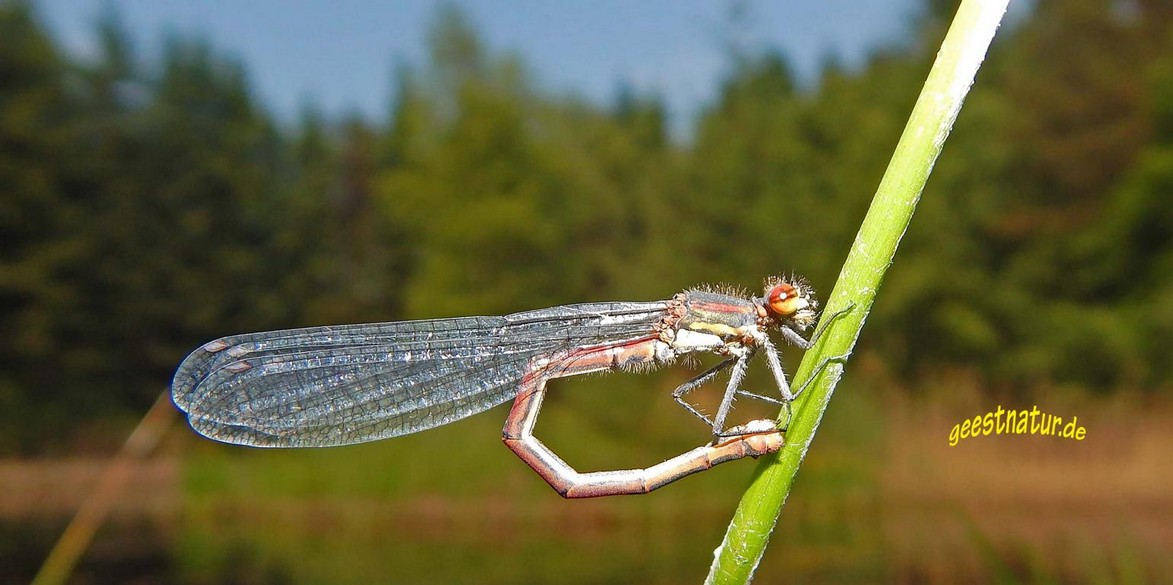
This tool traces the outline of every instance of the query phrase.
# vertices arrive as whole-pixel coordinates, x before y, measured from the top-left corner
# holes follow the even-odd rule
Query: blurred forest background
[[[116,17],[101,23],[102,58],[79,63],[53,41],[26,2],[0,2],[0,455],[11,483],[34,462],[108,457],[168,383],[178,361],[196,345],[224,334],[307,325],[508,312],[580,301],[658,299],[698,283],[723,282],[758,290],[762,276],[795,270],[828,294],[956,6],[943,0],[929,2],[903,45],[879,51],[858,71],[828,63],[814,85],[798,85],[783,54],[729,52],[729,75],[685,141],[670,138],[663,101],[620,86],[609,106],[541,92],[527,75],[524,55],[490,54],[457,10],[438,10],[426,63],[401,67],[389,123],[328,119],[309,108],[295,124],[281,124],[254,98],[243,66],[202,41],[176,37],[158,59],[134,54]],[[901,580],[1151,580],[1170,579],[1171,475],[1151,457],[1172,437],[1173,337],[1173,4],[1159,0],[1043,0],[996,38],[864,330],[859,348],[782,520],[760,582],[788,577]],[[654,496],[603,503],[562,503],[497,444],[499,415],[475,422],[373,446],[305,453],[261,453],[212,445],[174,431],[135,497],[164,503],[143,513],[131,504],[81,569],[94,579],[145,574],[176,581],[318,582],[416,580],[502,582],[699,581],[751,465]],[[590,446],[633,453],[625,465],[645,465],[704,438],[703,428],[674,413],[666,393],[686,372],[595,379],[594,390],[556,392],[544,435],[581,468],[615,466],[614,459],[591,460]],[[69,516],[73,495],[46,507],[50,486],[89,485],[47,472],[38,488],[8,488],[0,532],[0,580],[27,580]],[[1086,442],[992,437],[944,448],[949,427],[999,404],[1089,418]],[[946,464],[1001,477],[1055,464],[1040,494],[1007,505],[1021,485],[949,484]],[[635,442],[680,439],[651,453]],[[1058,500],[1062,507],[1047,520],[1032,517]],[[495,530],[519,530],[502,544]]]

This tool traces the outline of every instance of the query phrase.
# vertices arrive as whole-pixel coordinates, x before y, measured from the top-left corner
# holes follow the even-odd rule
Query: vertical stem
[[[775,455],[764,457],[739,505],[715,557],[706,582],[719,584],[748,583],[759,563],[786,498],[843,369],[843,361],[851,353],[887,268],[891,263],[929,175],[1005,11],[1009,0],[963,0],[946,36],[826,306],[823,319],[851,308],[834,322],[806,354],[794,378],[795,388],[810,384],[795,404],[786,437],[787,444]]]
[[[126,441],[120,451],[103,472],[95,487],[89,494],[47,557],[33,581],[33,585],[53,585],[67,582],[79,560],[91,543],[95,534],[102,524],[133,471],[136,464],[154,449],[174,418],[174,409],[171,403],[169,392],[163,392]]]

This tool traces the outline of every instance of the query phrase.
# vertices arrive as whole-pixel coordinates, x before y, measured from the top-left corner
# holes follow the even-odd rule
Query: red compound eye
[[[793,286],[787,283],[778,283],[771,288],[766,296],[766,303],[770,310],[777,315],[782,316],[789,316],[794,314],[801,308],[797,289]]]

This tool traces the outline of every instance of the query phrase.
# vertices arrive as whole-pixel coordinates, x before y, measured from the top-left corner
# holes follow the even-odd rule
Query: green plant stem
[[[840,314],[806,354],[795,375],[794,388],[807,388],[794,404],[783,450],[762,459],[752,482],[742,498],[716,555],[706,582],[719,584],[748,583],[759,563],[786,498],[843,369],[843,362],[852,351],[885,273],[892,262],[900,240],[908,226],[924,186],[1005,11],[1008,0],[963,0],[935,61],[826,306],[822,318]]]

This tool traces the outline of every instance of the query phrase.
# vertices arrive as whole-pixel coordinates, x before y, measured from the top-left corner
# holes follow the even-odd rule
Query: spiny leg
[[[683,399],[684,395],[691,392],[700,386],[712,380],[717,374],[735,364],[742,358],[732,357],[725,360],[693,379],[681,385],[673,391],[673,399],[688,411],[714,429],[714,436],[719,438],[732,437],[746,433],[739,428],[733,429],[721,429],[723,425],[705,415],[692,405]],[[738,394],[781,406],[786,404],[784,401],[754,393],[738,388],[733,391]]]
[[[717,413],[712,422],[713,437],[721,437],[724,430],[724,423],[730,411],[737,392],[745,377],[748,367],[749,356],[742,356],[735,358],[730,358],[735,360],[730,374],[730,378],[718,409]]]
[[[747,391],[739,388],[734,392],[738,395],[744,396],[762,401],[768,403],[773,404],[785,409],[789,409],[789,402],[782,400]],[[715,435],[719,438],[734,437],[745,433],[744,429],[745,425],[722,430]],[[785,431],[785,426],[780,426],[775,423],[775,427],[781,431]]]
[[[805,388],[806,384],[796,392],[792,393],[779,357],[777,349],[767,337],[762,345],[766,358],[768,366],[775,380],[783,401],[789,402],[794,400]],[[854,307],[854,303],[852,303],[828,317],[812,336],[810,340],[803,339],[796,331],[786,327],[781,328],[781,333],[791,343],[805,350],[810,349],[834,321],[846,314]],[[823,363],[819,367],[818,372],[827,364]]]
[[[787,429],[792,413],[790,407],[790,403],[799,396],[822,371],[829,363],[845,363],[848,355],[836,356],[825,359],[818,365],[810,378],[796,391],[792,392],[776,348],[767,337],[762,345],[766,358],[767,364],[774,378],[781,396],[781,400],[771,398],[758,394],[739,389],[735,392],[781,406],[786,410],[786,423],[778,427],[783,430]],[[852,310],[855,304],[851,302],[848,306],[836,312],[826,319],[808,341],[792,329],[785,327],[781,329],[783,336],[791,343],[805,350],[811,348],[832,323]]]
[[[779,392],[783,401],[788,402],[794,400],[794,395],[791,393],[788,380],[781,364],[777,349],[769,339],[763,339],[761,348],[765,356],[768,367],[775,380]]]
[[[793,395],[797,397],[819,377],[822,372],[829,364],[834,363],[845,364],[850,354],[843,354],[841,355],[829,357],[821,361],[809,378],[803,383]],[[785,413],[784,417],[780,415],[779,420],[785,419],[785,422],[778,424],[779,431],[786,431],[788,428],[793,416],[792,401],[779,401]]]
[[[689,381],[682,384],[673,391],[672,395],[675,401],[689,412],[700,419],[708,426],[712,427],[715,425],[714,421],[700,411],[690,403],[684,399],[684,395],[690,393],[699,387],[709,382],[720,373],[734,364],[738,360],[734,356],[719,363],[703,373]]]
[[[755,393],[743,389],[739,389],[735,392],[739,395],[744,396],[765,402],[770,404],[779,405],[784,405],[788,403],[783,400]]]
[[[850,356],[850,353],[847,353],[825,358],[817,365],[812,373],[797,390],[791,395],[796,398],[811,385],[814,381],[818,379],[827,366],[833,363],[844,365]],[[789,403],[793,400],[787,402],[789,408]]]
[[[848,306],[834,313],[820,323],[819,327],[814,333],[809,340],[803,338],[800,333],[788,327],[784,326],[780,328],[780,332],[789,343],[804,350],[810,349],[832,324],[841,317],[845,315],[855,307],[855,302],[849,302]]]
[[[734,394],[745,396],[780,406],[785,406],[789,404],[783,400],[754,393],[740,388],[740,380],[744,379],[746,366],[742,366],[742,372],[740,377],[735,370],[726,389],[721,405],[725,412],[723,417],[719,409],[717,420],[711,419],[700,412],[689,403],[683,400],[683,395],[708,382],[720,372],[740,362],[748,363],[748,358],[742,358],[732,357],[718,364],[709,370],[679,387],[673,392],[673,396],[679,404],[699,418],[714,429],[714,436],[720,438],[737,436],[745,433],[738,428],[734,429],[723,429],[723,422],[731,410],[732,400],[727,399],[731,389]]]

